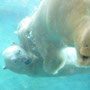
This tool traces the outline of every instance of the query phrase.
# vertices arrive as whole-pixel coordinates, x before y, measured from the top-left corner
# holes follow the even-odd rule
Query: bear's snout
[[[78,56],[78,62],[80,66],[90,66],[90,29],[88,28],[86,28],[85,31],[81,31],[83,32],[79,34],[81,34],[78,42],[79,44],[78,51],[77,51],[79,55]]]
[[[88,41],[89,40],[86,40],[81,43],[81,48],[80,46],[79,51],[80,57],[78,61],[81,67],[82,66],[90,66],[90,42],[89,44],[90,41],[90,40]]]

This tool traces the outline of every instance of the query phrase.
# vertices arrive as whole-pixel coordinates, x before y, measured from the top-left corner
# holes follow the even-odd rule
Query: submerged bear
[[[20,45],[16,44],[15,43],[8,48],[3,52],[4,59],[5,61],[5,65],[4,69],[9,69],[17,73],[24,74],[26,74],[30,76],[54,76],[67,75],[85,72],[89,72],[90,70],[90,24],[90,19],[89,12],[90,6],[89,8],[90,2],[90,0],[43,0],[40,5],[38,9],[32,17],[26,17],[26,18],[22,20],[18,26],[17,34],[20,41]],[[65,52],[69,53],[63,49],[67,47],[74,47],[76,51],[76,57],[78,58],[70,59],[66,59]],[[68,49],[69,51],[71,50],[69,49]]]

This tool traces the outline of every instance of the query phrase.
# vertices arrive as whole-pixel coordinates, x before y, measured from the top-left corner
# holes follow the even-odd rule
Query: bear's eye
[[[88,45],[86,43],[85,48],[88,48]]]
[[[16,54],[16,55],[20,55],[21,54],[21,50],[18,50]]]

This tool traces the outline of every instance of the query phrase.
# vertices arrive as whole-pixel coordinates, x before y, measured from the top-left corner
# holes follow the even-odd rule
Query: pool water
[[[37,78],[33,77],[29,77],[25,75],[23,75],[17,74],[8,70],[3,70],[2,68],[4,64],[3,58],[2,55],[3,50],[5,50],[9,45],[10,47],[10,42],[13,41],[17,43],[19,43],[18,37],[13,33],[16,31],[18,23],[25,17],[27,16],[31,16],[37,9],[41,0],[0,0],[0,48],[1,46],[0,51],[0,90],[90,90],[90,73],[87,73],[76,75],[61,77],[39,77]]]

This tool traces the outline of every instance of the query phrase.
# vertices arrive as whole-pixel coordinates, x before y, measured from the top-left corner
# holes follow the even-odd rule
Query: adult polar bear
[[[35,45],[42,57],[44,61],[43,62],[43,67],[45,71],[51,73],[55,73],[63,67],[65,63],[65,61],[60,53],[62,49],[63,48],[67,45],[68,46],[75,46],[75,47],[77,51],[78,58],[76,62],[76,65],[81,66],[89,66],[90,64],[90,35],[89,37],[90,31],[90,25],[89,6],[89,2],[90,0],[43,0],[39,8],[35,14],[31,17],[28,24],[26,25],[24,25],[24,21],[28,22],[25,20],[23,20],[19,26],[18,31],[18,35],[21,42],[22,46],[28,53],[29,55],[30,49],[30,45],[29,38],[31,33],[33,38],[34,39],[32,39]]]
[[[26,18],[20,22],[17,32],[18,36],[20,40],[21,44],[20,46],[16,45],[14,45],[5,50],[3,54],[5,58],[6,66],[7,67],[13,71],[16,72],[30,75],[33,73],[36,77],[37,75],[36,76],[37,72],[39,76],[43,74],[43,76],[48,76],[50,72],[50,74],[55,73],[59,71],[60,72],[56,75],[65,75],[83,72],[90,70],[90,69],[85,69],[87,68],[80,69],[81,66],[85,67],[90,66],[90,35],[89,37],[90,31],[90,25],[89,6],[89,2],[90,0],[43,0],[40,5],[40,6],[35,14],[30,18]],[[76,48],[78,59],[74,61],[71,58],[69,62],[65,59],[65,55],[62,53],[62,49],[66,47],[66,46],[70,46],[69,47],[73,46]],[[38,59],[34,57],[34,56],[38,57]],[[32,48],[34,45],[35,49]],[[12,61],[17,61],[16,63]],[[29,65],[27,65],[23,64],[25,63]],[[74,66],[79,66],[79,68],[77,67]],[[15,57],[13,60],[13,56]],[[32,57],[32,58],[29,57],[33,56]],[[41,56],[38,55],[40,54]],[[44,73],[47,72],[49,73]],[[43,69],[44,67],[44,71]]]

